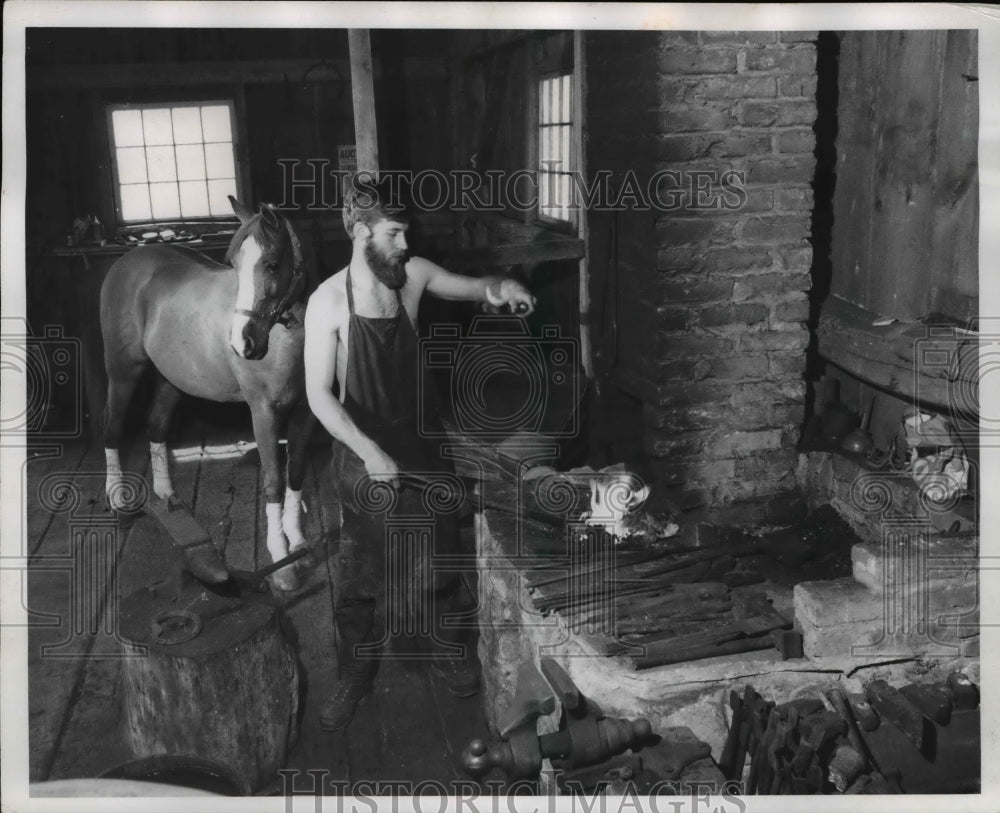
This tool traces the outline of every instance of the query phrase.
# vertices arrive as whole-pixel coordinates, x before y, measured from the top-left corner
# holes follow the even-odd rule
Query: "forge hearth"
[[[496,479],[494,488],[517,496],[520,515],[492,499],[476,518],[480,600],[480,647],[487,718],[495,725],[512,702],[519,665],[552,656],[582,690],[612,716],[649,718],[655,730],[685,725],[719,757],[727,729],[729,690],[750,683],[761,693],[786,700],[813,695],[836,684],[853,692],[875,677],[897,682],[930,675],[940,679],[960,667],[978,682],[975,558],[978,542],[968,531],[943,535],[914,518],[915,487],[900,477],[891,482],[896,498],[874,505],[855,499],[869,472],[857,461],[828,454],[803,455],[797,476],[803,501],[813,509],[794,526],[718,527],[679,516],[680,531],[675,537],[644,545],[603,539],[595,531],[574,546],[566,523],[548,522],[526,488]],[[805,657],[784,660],[774,638],[801,632]],[[599,575],[614,570],[613,591]],[[574,584],[566,575],[575,568],[584,578]],[[910,512],[907,527],[893,511]],[[567,502],[565,517],[580,516]],[[644,653],[633,651],[635,643],[647,643]]]

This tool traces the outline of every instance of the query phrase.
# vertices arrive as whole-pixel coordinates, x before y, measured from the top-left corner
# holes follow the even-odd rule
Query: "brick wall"
[[[676,490],[685,506],[753,502],[795,489],[796,446],[805,408],[805,355],[812,252],[808,240],[813,199],[816,32],[659,32],[651,35],[601,31],[588,40],[588,174],[601,167],[629,164],[640,178],[668,170],[654,211],[590,215],[596,302],[608,290],[616,291],[616,335],[598,331],[601,374],[644,401],[644,450],[658,480]],[[616,64],[614,53],[629,55]],[[609,216],[616,219],[608,237]]]

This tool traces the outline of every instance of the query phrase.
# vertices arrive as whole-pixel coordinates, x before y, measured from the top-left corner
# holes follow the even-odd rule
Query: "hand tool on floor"
[[[922,748],[928,735],[927,724],[921,711],[915,706],[897,689],[891,686],[886,681],[878,679],[867,682],[864,688],[869,701],[881,717],[890,721],[911,740],[918,749]]]
[[[494,768],[502,769],[511,780],[535,778],[541,770],[543,758],[558,761],[559,768],[574,769],[597,764],[649,740],[652,734],[649,722],[644,719],[628,720],[606,717],[598,706],[582,694],[562,668],[551,658],[543,658],[539,666],[552,691],[538,688],[541,681],[530,672],[538,673],[531,664],[525,664],[519,672],[517,692],[500,726],[501,741],[489,745],[482,739],[472,740],[462,754],[462,764],[467,773],[475,778],[481,778]],[[553,710],[553,692],[560,700],[563,711],[557,732],[539,735],[537,729],[538,717]]]
[[[310,547],[304,546],[282,559],[264,568],[251,572],[228,568],[216,550],[209,533],[198,522],[188,506],[173,496],[168,500],[150,498],[147,502],[147,508],[182,554],[182,561],[176,571],[173,585],[175,592],[179,594],[184,571],[210,590],[224,597],[237,597],[243,592],[264,592],[267,587],[265,580],[267,576],[294,562],[301,562],[303,566],[311,568],[318,563]]]
[[[927,718],[939,725],[946,725],[950,722],[952,707],[952,696],[944,689],[936,686],[923,684],[910,684],[900,688],[900,694],[910,702]]]

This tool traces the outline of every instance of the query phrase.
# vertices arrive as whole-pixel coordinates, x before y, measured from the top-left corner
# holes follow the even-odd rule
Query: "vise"
[[[519,671],[516,695],[498,727],[501,740],[489,746],[483,739],[472,740],[462,754],[463,767],[470,776],[480,779],[495,768],[500,768],[510,780],[533,779],[540,774],[543,759],[551,759],[556,768],[574,769],[597,764],[649,740],[652,735],[651,724],[645,719],[630,720],[606,717],[598,706],[582,694],[562,667],[549,657],[540,661],[541,676],[533,663],[524,664]],[[537,730],[538,718],[554,712],[556,696],[561,704],[561,718],[557,731],[540,735]],[[543,674],[549,686],[540,679]]]

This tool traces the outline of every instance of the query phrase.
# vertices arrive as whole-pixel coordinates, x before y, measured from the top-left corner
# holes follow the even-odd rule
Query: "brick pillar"
[[[600,251],[617,256],[617,303],[620,325],[612,377],[643,402],[644,447],[659,481],[675,489],[685,506],[758,502],[794,490],[798,435],[804,417],[808,303],[812,254],[808,240],[813,202],[816,32],[663,32],[637,35],[624,50],[626,67],[616,71],[613,61],[588,66],[588,104],[607,97],[613,109],[634,112],[604,121],[600,107],[588,114],[588,168],[594,171],[606,162],[625,161],[642,177],[663,173],[654,212],[618,212],[618,251],[610,251],[601,227],[607,216],[592,213],[592,265],[601,266]],[[600,59],[623,33],[598,34],[588,50]],[[628,70],[635,65],[644,69],[641,77]],[[607,362],[607,341],[600,349]]]

